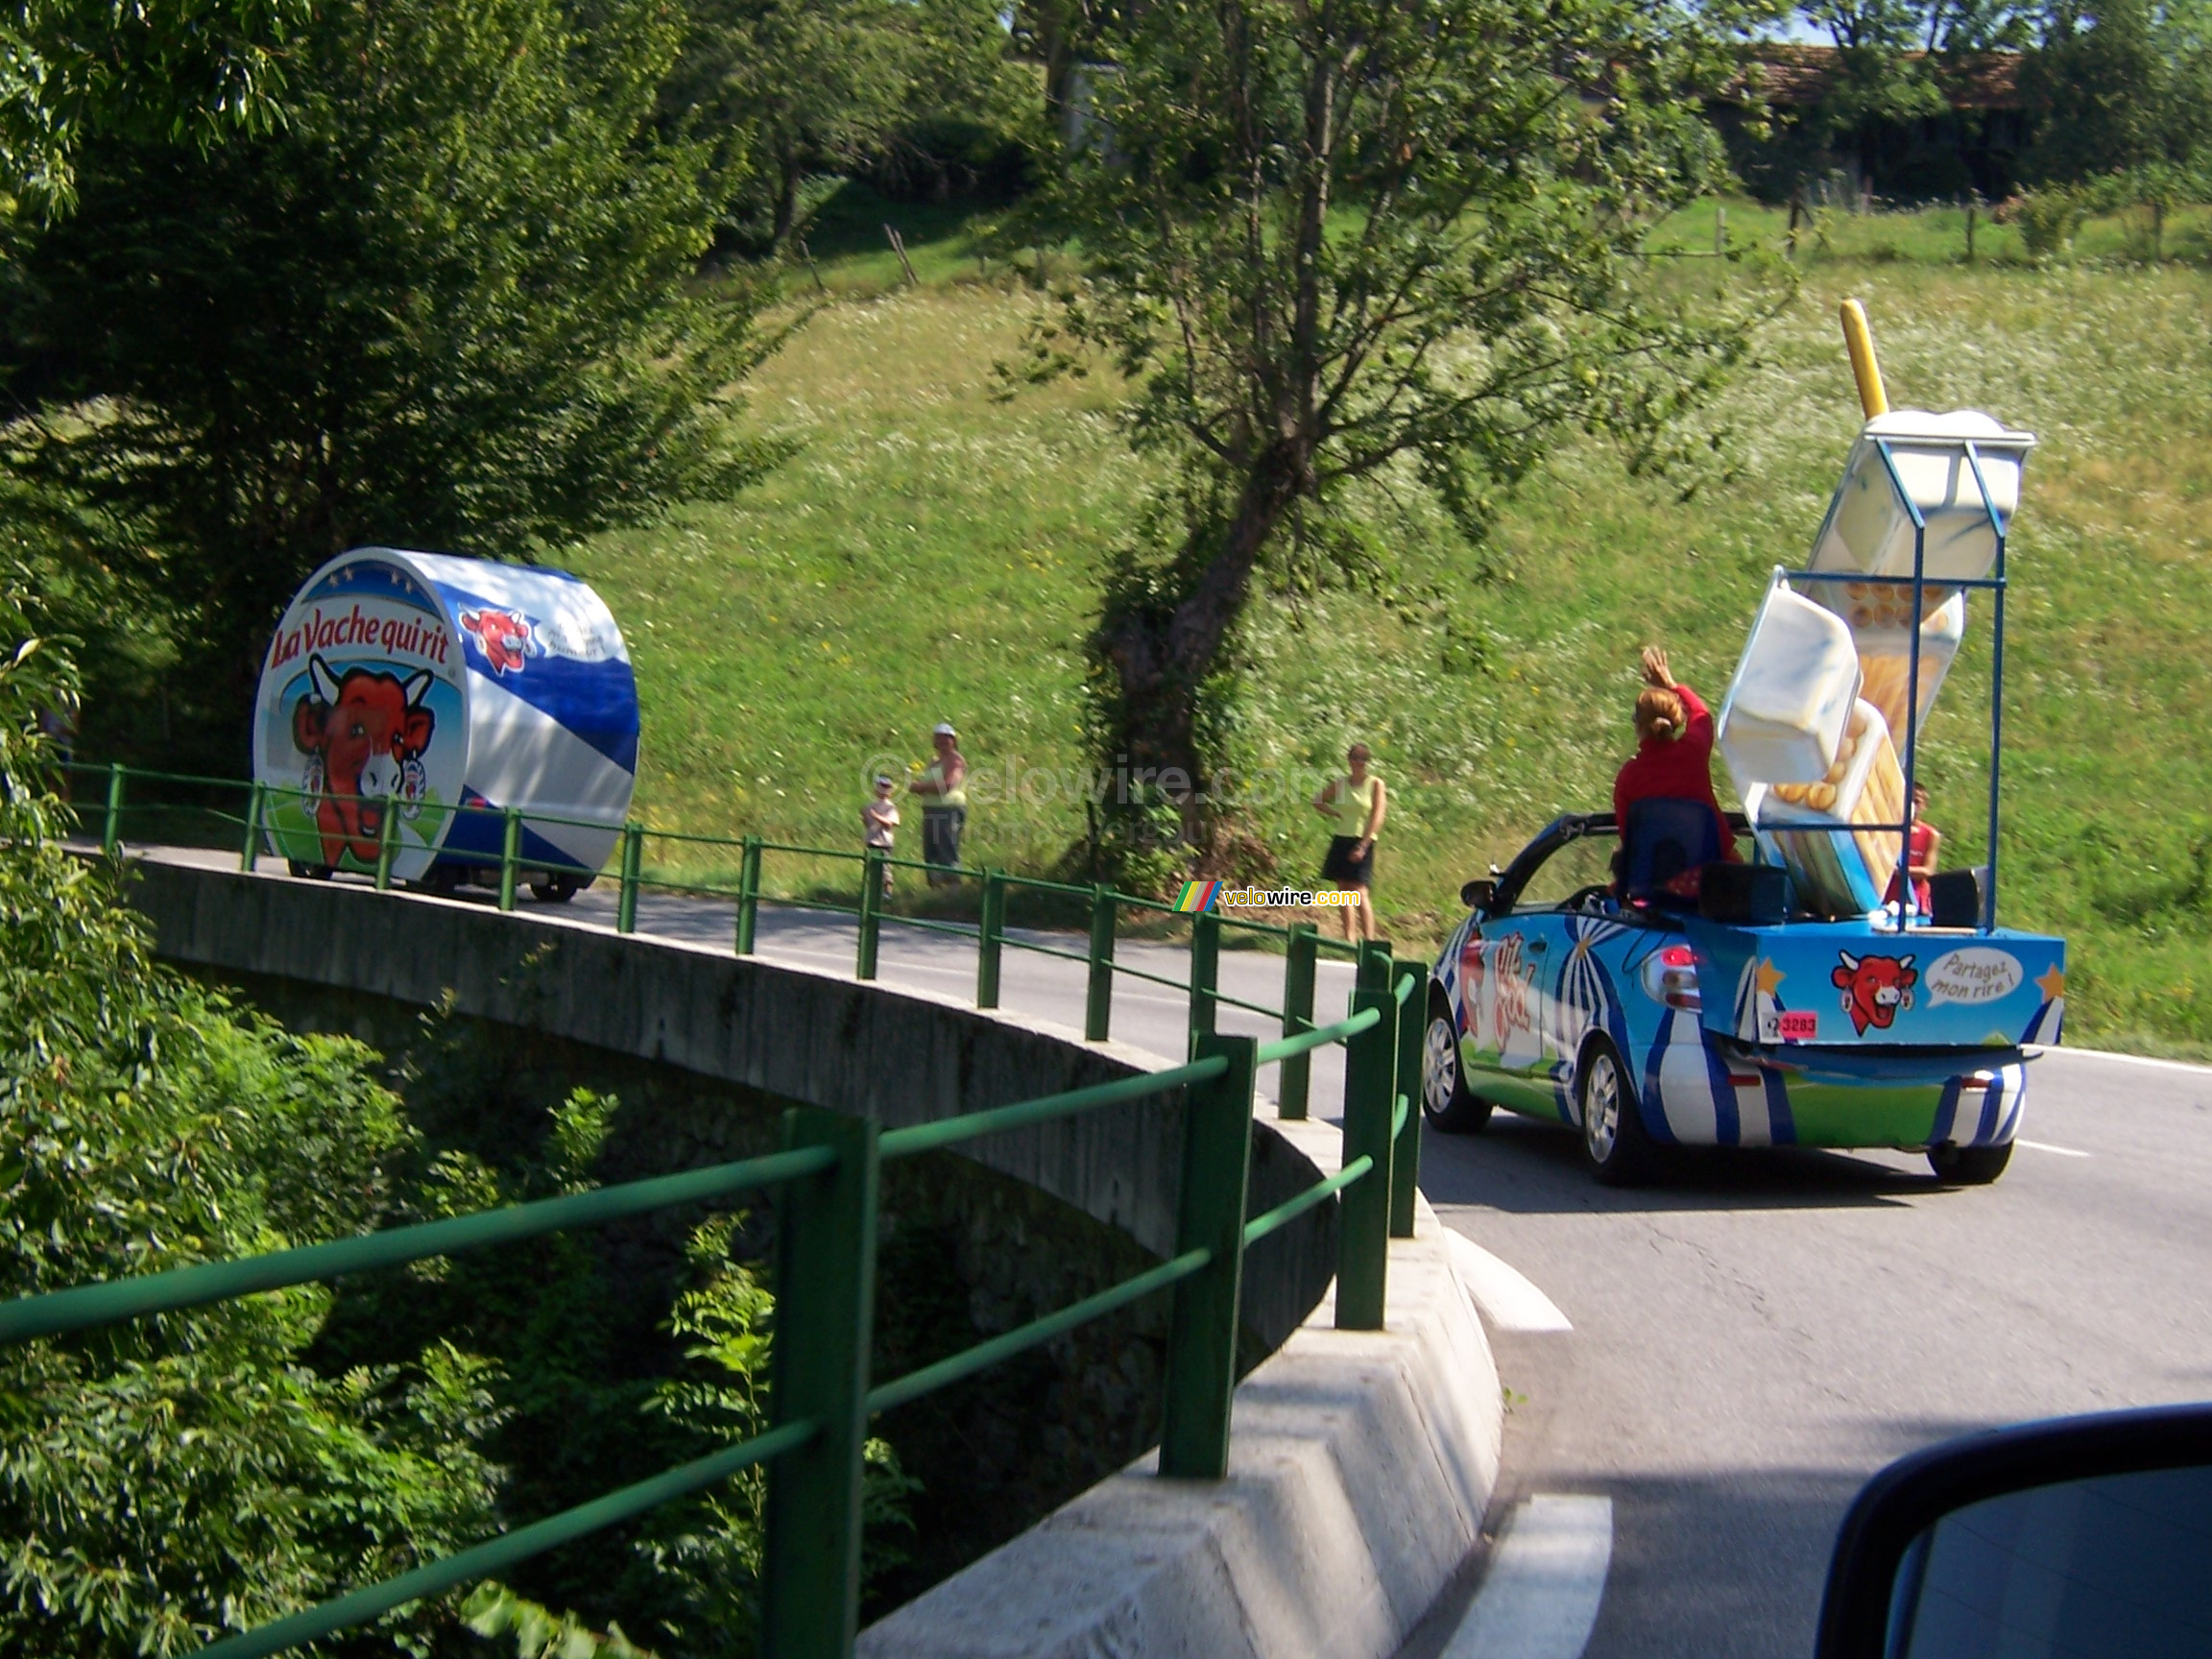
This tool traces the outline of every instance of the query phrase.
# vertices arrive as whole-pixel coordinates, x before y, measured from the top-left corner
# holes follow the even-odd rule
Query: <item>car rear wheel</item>
[[[1602,1185],[1622,1187],[1637,1185],[1649,1178],[1654,1161],[1654,1146],[1642,1122],[1636,1093],[1625,1068],[1612,1043],[1602,1036],[1593,1036],[1584,1047],[1577,1068],[1575,1084],[1585,1159],[1595,1178]]]
[[[1997,1145],[1961,1146],[1947,1142],[1928,1149],[1927,1157],[1937,1179],[1947,1185],[1984,1185],[1995,1182],[2008,1166],[2013,1148],[2011,1142]]]
[[[1423,1047],[1422,1105],[1426,1122],[1444,1134],[1473,1134],[1483,1128],[1491,1116],[1492,1105],[1468,1092],[1458,1050],[1458,1032],[1448,1004],[1440,997],[1431,1006]]]
[[[289,858],[286,861],[288,872],[293,878],[322,881],[330,879],[333,874],[331,867]]]
[[[579,889],[579,882],[573,874],[563,872],[552,872],[532,879],[529,885],[532,895],[541,902],[565,902],[572,899]]]

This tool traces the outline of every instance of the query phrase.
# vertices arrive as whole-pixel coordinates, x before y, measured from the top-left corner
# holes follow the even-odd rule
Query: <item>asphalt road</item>
[[[1567,1332],[1491,1331],[1508,1406],[1503,1475],[1490,1516],[1494,1527],[1530,1498],[1584,1495],[1611,1500],[1613,1544],[1587,1651],[1592,1659],[1762,1659],[1809,1654],[1828,1552],[1842,1510],[1865,1477],[1903,1453],[1962,1431],[2039,1416],[2212,1397],[2212,1070],[2058,1050],[2033,1063],[2021,1147],[1995,1187],[1940,1190],[1917,1156],[1782,1151],[1679,1154],[1662,1184],[1627,1193],[1598,1188],[1581,1169],[1574,1134],[1500,1114],[1479,1137],[1426,1137],[1422,1186],[1444,1220],[1532,1281],[1573,1323]],[[886,924],[878,969],[882,982],[973,1004],[974,946],[966,940]],[[1080,1030],[1085,978],[1081,964],[1008,950],[1002,998],[1009,1010]],[[851,920],[763,907],[757,942],[763,958],[850,974],[855,934]],[[1185,994],[1127,978],[1118,988],[1113,1035],[1172,1062],[1182,1057]],[[647,898],[639,929],[720,947],[732,937],[733,911],[712,902]],[[1279,1004],[1281,958],[1225,950],[1220,983],[1233,997]],[[1451,1652],[1486,1567],[1476,1561],[1454,1598],[1406,1650],[1408,1659]],[[1313,1083],[1313,1116],[1339,1117],[1342,1061],[1323,1049]],[[1121,960],[1167,978],[1184,972],[1181,950],[1124,944]],[[1324,963],[1315,1012],[1326,1020],[1345,1005],[1350,968]],[[592,890],[553,914],[611,926],[613,894]],[[1272,1034],[1275,1022],[1224,1008],[1221,1028]],[[1079,950],[1067,935],[1032,934],[1034,942]]]
[[[1842,1510],[1864,1479],[1894,1456],[1960,1432],[2032,1417],[2212,1397],[2212,1071],[2054,1050],[2032,1066],[2022,1146],[1996,1186],[1938,1190],[1920,1158],[1889,1153],[1713,1153],[1684,1158],[1666,1185],[1628,1193],[1599,1189],[1581,1170],[1574,1135],[1500,1115],[1479,1137],[1426,1139],[1423,1188],[1442,1217],[1535,1282],[1574,1324],[1570,1333],[1492,1335],[1509,1404],[1503,1473],[1492,1521],[1538,1493],[1609,1496],[1615,1534],[1603,1597],[1586,1652],[1594,1659],[1809,1655],[1828,1554]]]

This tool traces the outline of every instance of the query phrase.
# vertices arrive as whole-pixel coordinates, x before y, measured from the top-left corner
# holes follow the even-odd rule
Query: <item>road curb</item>
[[[860,1659],[1089,1659],[1108,1653],[1199,1659],[1386,1659],[1400,1647],[1473,1551],[1499,1472],[1503,1408],[1492,1354],[1437,1215],[1418,1199],[1414,1238],[1391,1244],[1387,1332],[1336,1332],[1332,1291],[1283,1346],[1240,1382],[1235,1397],[1229,1479],[1217,1484],[1159,1479],[1155,1454],[1081,1495],[1023,1534],[861,1633]],[[1312,1162],[1335,1168],[1337,1136],[1324,1124],[1274,1123]]]

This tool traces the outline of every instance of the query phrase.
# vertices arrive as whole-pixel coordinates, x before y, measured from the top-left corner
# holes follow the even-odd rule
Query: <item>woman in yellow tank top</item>
[[[1348,775],[1334,779],[1314,797],[1313,807],[1332,823],[1334,832],[1322,870],[1322,879],[1358,894],[1358,905],[1343,911],[1346,939],[1380,937],[1372,897],[1374,848],[1387,813],[1386,788],[1382,780],[1368,771],[1372,754],[1364,743],[1355,743],[1347,753]]]
[[[931,887],[956,885],[960,878],[952,872],[959,865],[959,846],[965,824],[967,798],[965,791],[966,762],[957,746],[957,734],[951,723],[940,723],[931,736],[937,759],[910,784],[910,792],[923,799],[924,861],[931,867],[926,878]]]

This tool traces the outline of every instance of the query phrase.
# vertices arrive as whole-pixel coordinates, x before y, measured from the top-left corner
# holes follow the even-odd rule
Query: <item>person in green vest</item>
[[[1333,824],[1334,832],[1322,869],[1322,879],[1358,895],[1357,905],[1343,909],[1345,939],[1380,937],[1373,902],[1373,865],[1375,845],[1387,814],[1385,783],[1370,772],[1371,752],[1364,743],[1354,743],[1347,753],[1348,775],[1330,780],[1313,800],[1314,808]]]
[[[910,792],[923,799],[923,857],[932,868],[926,878],[932,887],[956,885],[958,878],[951,870],[959,864],[960,841],[965,826],[967,798],[964,785],[968,767],[957,746],[957,733],[950,723],[939,723],[931,733],[937,759],[910,783]]]

